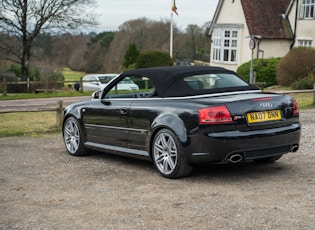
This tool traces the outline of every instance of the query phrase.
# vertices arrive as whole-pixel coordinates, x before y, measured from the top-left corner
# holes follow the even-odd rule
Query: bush
[[[136,68],[157,67],[158,66],[169,66],[173,65],[173,63],[169,53],[161,51],[156,50],[152,50],[143,53],[139,55],[138,60],[137,58]]]
[[[291,86],[293,82],[299,81],[302,79],[315,74],[315,48],[298,47],[293,49],[286,55],[282,59],[279,63],[277,67],[277,78],[278,84],[285,86]]]
[[[10,67],[5,70],[8,72],[14,72],[16,76],[16,78],[7,81],[10,82],[11,82],[11,83],[7,85],[7,91],[10,93],[25,93],[29,90],[31,92],[38,88],[45,89],[45,88],[50,89],[54,89],[63,88],[64,86],[64,77],[61,73],[55,72],[51,70],[39,69],[40,68],[31,67],[29,71],[29,77],[30,83],[28,89],[28,84],[25,82],[21,83],[19,81],[21,77],[21,66],[17,65],[11,65]],[[4,91],[1,87],[0,92]],[[13,82],[17,82],[13,84],[12,82]],[[25,78],[24,81],[26,80]]]
[[[253,65],[254,70],[256,74],[256,82],[265,82],[265,87],[266,87],[277,84],[276,75],[276,67],[280,60],[280,58],[271,58],[267,59],[255,59]],[[238,67],[237,72],[238,75],[243,79],[248,82],[249,82],[250,74],[250,66],[251,62],[250,61],[245,63]]]
[[[40,78],[40,74],[39,69],[34,67],[30,67],[29,70],[29,80],[32,81],[38,81]],[[6,70],[6,71],[10,72],[14,72],[17,77],[20,78],[21,78],[21,65],[19,65],[13,64],[9,66]],[[21,80],[25,80],[27,79],[23,79]]]
[[[315,75],[310,74],[312,75],[309,76],[304,78],[302,78],[296,81],[292,84],[292,89],[295,90],[309,89],[313,89],[314,87],[315,79]]]
[[[40,86],[41,88],[45,88],[48,87],[50,89],[62,88],[64,84],[64,78],[63,74],[56,72],[52,72],[50,71],[41,75],[41,80],[42,82]]]

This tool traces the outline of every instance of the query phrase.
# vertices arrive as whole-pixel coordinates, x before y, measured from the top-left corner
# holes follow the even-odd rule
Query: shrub
[[[31,92],[38,88],[46,88],[50,89],[63,88],[64,84],[64,76],[60,73],[47,69],[40,69],[35,67],[31,67],[29,71],[29,81],[30,79],[29,89],[28,89],[28,85],[26,82],[22,83],[21,82],[13,84],[8,84],[7,89],[8,92],[13,93],[24,93],[28,91],[29,90]],[[13,80],[17,82],[18,78],[21,78],[21,66],[19,65],[11,65],[5,70],[8,72],[14,72],[17,78]],[[27,79],[21,79],[25,81]]]
[[[38,81],[40,78],[40,73],[39,69],[34,67],[30,67],[29,70],[29,80],[32,81]],[[14,72],[17,77],[20,78],[21,78],[21,65],[20,65],[13,64],[9,66],[6,70],[7,71]],[[25,80],[27,79],[23,79],[21,80]]]
[[[296,81],[292,84],[292,89],[295,90],[309,89],[313,89],[314,87],[315,79],[315,75],[311,74],[308,77],[302,78]]]
[[[293,49],[286,55],[282,59],[279,63],[277,67],[277,78],[278,84],[285,86],[291,86],[293,82],[300,81],[300,79],[304,78],[311,75],[315,74],[315,48],[298,47]]]
[[[169,53],[161,51],[156,50],[152,50],[143,53],[139,55],[138,60],[137,58],[136,68],[157,67],[158,66],[169,66],[173,65],[173,63]]]
[[[276,67],[280,60],[280,58],[269,58],[267,59],[255,59],[253,65],[254,70],[256,74],[256,82],[265,82],[266,87],[277,84],[276,75]],[[248,82],[249,82],[250,74],[250,66],[251,62],[249,61],[239,66],[237,70],[237,74],[243,79]]]

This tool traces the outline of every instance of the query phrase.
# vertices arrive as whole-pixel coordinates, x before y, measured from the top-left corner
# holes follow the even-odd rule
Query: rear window
[[[186,77],[185,76],[184,81],[190,89],[198,91],[201,90],[207,90],[224,88],[239,87],[249,86],[248,84],[237,76],[232,74],[222,73],[218,74],[205,74],[197,75]]]

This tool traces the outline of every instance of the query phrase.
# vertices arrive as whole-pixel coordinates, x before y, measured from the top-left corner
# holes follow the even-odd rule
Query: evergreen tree
[[[131,43],[129,46],[129,47],[125,55],[124,60],[123,66],[127,68],[129,68],[127,67],[133,64],[136,63],[137,60],[139,56],[139,52],[135,44],[136,43]]]

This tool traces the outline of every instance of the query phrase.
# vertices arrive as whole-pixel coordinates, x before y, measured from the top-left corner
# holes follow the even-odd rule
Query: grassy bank
[[[67,82],[71,82],[80,81],[80,78],[85,76],[87,74],[84,72],[74,71],[68,68],[63,68],[61,72],[63,75],[65,79],[65,84],[67,84]]]
[[[0,94],[0,100],[9,100],[28,99],[46,98],[61,97],[67,97],[86,96],[91,96],[92,92],[89,91],[81,93],[82,92],[74,91],[61,91],[63,92],[44,93],[30,93],[12,94],[4,95]]]
[[[13,136],[19,136],[23,135],[32,136],[36,136],[45,133],[56,133],[61,131],[60,127],[56,126],[56,112],[20,112],[18,113],[8,113],[0,114],[0,137]]]

